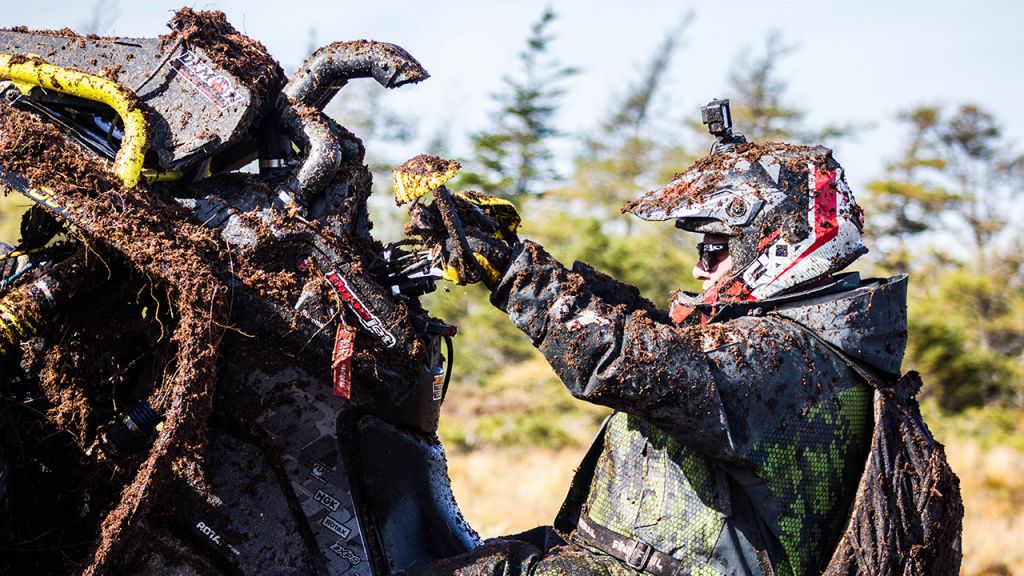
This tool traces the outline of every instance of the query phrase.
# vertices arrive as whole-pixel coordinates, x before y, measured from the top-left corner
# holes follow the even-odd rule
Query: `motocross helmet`
[[[727,140],[720,137],[711,154],[699,160],[669,183],[626,205],[623,210],[646,220],[675,219],[677,227],[691,232],[721,234],[729,237],[728,246],[734,266],[725,277],[700,296],[703,303],[763,300],[812,284],[844,268],[867,251],[862,242],[863,214],[846,182],[842,169],[828,148],[771,143],[754,144],[730,133]]]

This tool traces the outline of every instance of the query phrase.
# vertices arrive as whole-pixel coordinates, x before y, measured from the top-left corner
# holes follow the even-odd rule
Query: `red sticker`
[[[351,395],[351,373],[352,357],[354,352],[355,328],[340,323],[337,330],[332,357],[333,387],[333,395],[349,399]]]
[[[671,304],[670,313],[671,318],[675,323],[680,324],[686,320],[694,311],[694,307],[681,304],[681,303],[676,302]]]

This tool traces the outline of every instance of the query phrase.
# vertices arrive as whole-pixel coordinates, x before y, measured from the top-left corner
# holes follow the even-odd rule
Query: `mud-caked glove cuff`
[[[494,196],[473,192],[461,192],[451,197],[469,249],[461,248],[459,240],[453,237],[440,212],[436,202],[428,205],[418,204],[411,209],[409,222],[405,228],[406,235],[416,238],[433,251],[443,278],[461,285],[482,281],[487,287],[494,287],[508,267],[512,247],[520,243],[516,233],[519,223],[518,213],[512,204]]]
[[[523,241],[510,248],[508,256],[509,263],[503,275],[495,285],[489,287],[492,292],[490,300],[492,304],[509,314],[515,324],[536,340],[543,334],[547,320],[547,303],[554,300],[562,287],[562,281],[568,272],[538,244],[528,241]]]

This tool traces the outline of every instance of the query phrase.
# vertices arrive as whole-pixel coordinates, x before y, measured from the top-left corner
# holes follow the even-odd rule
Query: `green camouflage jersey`
[[[683,444],[643,418],[619,412],[610,418],[603,437],[603,449],[583,512],[594,521],[614,531],[649,544],[681,561],[694,576],[730,573],[725,547],[736,546],[726,527],[735,511],[732,501],[743,496],[729,479],[728,466]],[[859,383],[814,406],[806,415],[752,445],[745,459],[758,477],[766,479],[767,494],[778,514],[775,536],[780,544],[774,568],[775,574],[809,574],[824,567],[842,531],[867,452],[871,434],[871,388]]]

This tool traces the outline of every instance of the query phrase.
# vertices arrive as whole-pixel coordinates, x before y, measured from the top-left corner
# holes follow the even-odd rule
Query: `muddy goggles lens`
[[[724,253],[728,251],[728,244],[724,243],[702,243],[697,244],[698,257],[702,267],[706,270],[710,270],[724,257]]]

